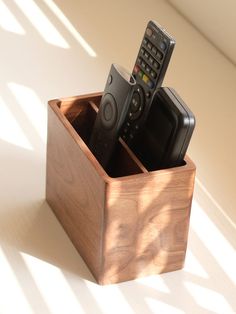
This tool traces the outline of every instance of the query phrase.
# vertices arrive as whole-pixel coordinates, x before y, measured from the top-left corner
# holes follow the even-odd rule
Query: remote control
[[[166,87],[161,87],[156,91],[151,104],[148,117],[147,118],[142,132],[140,135],[140,139],[136,146],[136,155],[146,168],[150,171],[184,165],[184,159],[195,125],[195,119],[194,115],[188,107],[176,92],[174,89]]]
[[[116,64],[112,64],[108,77],[104,92],[101,100],[98,112],[88,146],[105,170],[107,169],[111,158],[119,137],[121,128],[123,124],[129,108],[129,104],[135,103],[135,99],[136,95],[134,89],[136,82],[133,76],[122,67]]]
[[[155,90],[161,86],[163,80],[175,45],[175,40],[163,28],[153,21],[149,21],[142,42],[132,73],[136,80],[136,101],[133,105],[131,102],[121,133],[121,136],[128,145],[135,151],[135,143],[138,137],[138,133],[142,130],[144,123],[147,118],[152,98]]]

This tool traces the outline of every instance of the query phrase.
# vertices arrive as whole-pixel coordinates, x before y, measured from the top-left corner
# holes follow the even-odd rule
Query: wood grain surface
[[[193,189],[195,169],[190,160],[188,160],[187,165],[182,167],[157,171],[152,173],[144,174],[138,181],[136,178],[119,182],[113,182],[108,186],[106,199],[104,233],[104,275],[103,279],[104,283],[110,283],[133,279],[142,276],[176,270],[182,268],[184,263],[187,243],[190,213]]]
[[[108,175],[104,170],[90,151],[87,144],[93,123],[96,116],[96,107],[100,105],[101,93],[96,93],[75,97],[49,101],[48,112],[47,174],[46,199],[76,248],[87,264],[99,284],[108,284],[124,281],[151,274],[155,274],[180,269],[184,263],[187,244],[188,232],[195,173],[195,167],[192,161],[187,157],[185,166],[148,172],[122,140],[119,144],[117,157],[114,161]]]
[[[105,183],[102,177],[95,170],[93,165],[83,152],[81,146],[82,140],[74,135],[75,139],[71,136],[72,128],[70,123],[65,127],[63,123],[65,117],[56,111],[59,107],[57,106],[58,102],[53,101],[48,108],[48,132],[47,155],[47,172],[46,199],[72,241],[89,267],[95,277],[100,272],[101,266],[101,244],[103,225],[104,199],[105,197]],[[69,133],[67,127],[71,127]]]

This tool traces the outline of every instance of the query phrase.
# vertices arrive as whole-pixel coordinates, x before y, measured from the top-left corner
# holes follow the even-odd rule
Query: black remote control
[[[121,132],[121,136],[130,147],[135,151],[135,143],[138,138],[139,131],[141,131],[149,112],[151,101],[155,90],[160,87],[164,78],[175,44],[175,40],[160,26],[155,22],[149,20],[142,42],[132,73],[136,80],[136,100],[135,104],[130,104],[126,119]]]
[[[136,146],[136,155],[146,168],[150,171],[184,165],[184,159],[195,125],[195,119],[194,115],[188,107],[176,92],[174,89],[166,87],[161,87],[156,91],[151,104],[148,117],[145,122],[145,125],[141,134],[139,141]]]
[[[88,146],[105,170],[107,169],[114,150],[120,135],[120,131],[126,117],[129,105],[136,102],[134,90],[136,83],[134,77],[123,68],[116,64],[112,64],[108,77],[104,92],[100,104],[99,109],[92,132]]]

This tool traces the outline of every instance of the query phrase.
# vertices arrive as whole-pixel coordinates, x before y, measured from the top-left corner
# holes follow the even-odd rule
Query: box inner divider
[[[90,136],[99,106],[101,98],[101,95],[95,97],[85,97],[77,98],[77,97],[61,99],[58,105],[60,111],[66,118],[70,123],[84,142],[88,146]],[[148,171],[145,167],[132,151],[120,137],[115,154],[110,166],[107,172],[110,177],[119,177],[126,176],[134,174],[143,173],[148,173]]]

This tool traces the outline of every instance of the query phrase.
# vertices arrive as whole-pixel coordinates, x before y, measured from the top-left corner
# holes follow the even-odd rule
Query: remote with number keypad
[[[128,145],[133,149],[135,146],[135,141],[138,137],[138,134],[141,130],[148,115],[152,97],[156,89],[160,87],[164,78],[168,66],[175,44],[175,40],[160,26],[155,22],[149,20],[142,42],[132,73],[136,80],[136,85],[135,96],[132,100],[121,132],[121,136]]]

